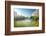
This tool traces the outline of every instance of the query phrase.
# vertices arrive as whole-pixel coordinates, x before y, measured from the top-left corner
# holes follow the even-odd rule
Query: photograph
[[[43,3],[31,2],[27,2],[15,1],[5,1],[5,23],[6,21],[5,26],[5,35],[14,35],[27,34],[31,34],[44,33],[45,31],[45,6],[44,8],[45,4]]]
[[[39,9],[34,9],[30,8],[32,9],[26,8],[14,8],[13,11],[14,9],[13,13],[14,11],[14,27],[38,27],[39,25]]]

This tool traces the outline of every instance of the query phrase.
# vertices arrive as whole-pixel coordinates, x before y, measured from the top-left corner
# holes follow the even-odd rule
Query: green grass
[[[19,21],[15,21],[14,19],[14,27],[35,27],[39,26],[39,22],[37,21],[25,22]]]

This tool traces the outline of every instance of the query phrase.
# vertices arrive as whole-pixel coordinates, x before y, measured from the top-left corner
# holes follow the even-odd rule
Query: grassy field
[[[37,21],[26,22],[24,21],[25,22],[21,21],[14,21],[14,27],[35,27],[39,26],[39,22]]]

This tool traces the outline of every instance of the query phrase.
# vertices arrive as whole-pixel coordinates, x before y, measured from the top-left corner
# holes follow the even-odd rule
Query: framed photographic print
[[[8,35],[12,35],[23,34],[27,34],[40,33],[44,33],[45,31],[45,10],[44,3],[40,3],[32,2],[25,2],[13,1],[5,1],[5,34]]]

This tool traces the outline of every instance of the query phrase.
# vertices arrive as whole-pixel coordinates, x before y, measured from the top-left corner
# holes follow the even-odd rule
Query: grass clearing
[[[24,21],[25,22],[21,21],[14,21],[14,27],[35,27],[39,26],[39,22],[37,21],[26,22]]]

